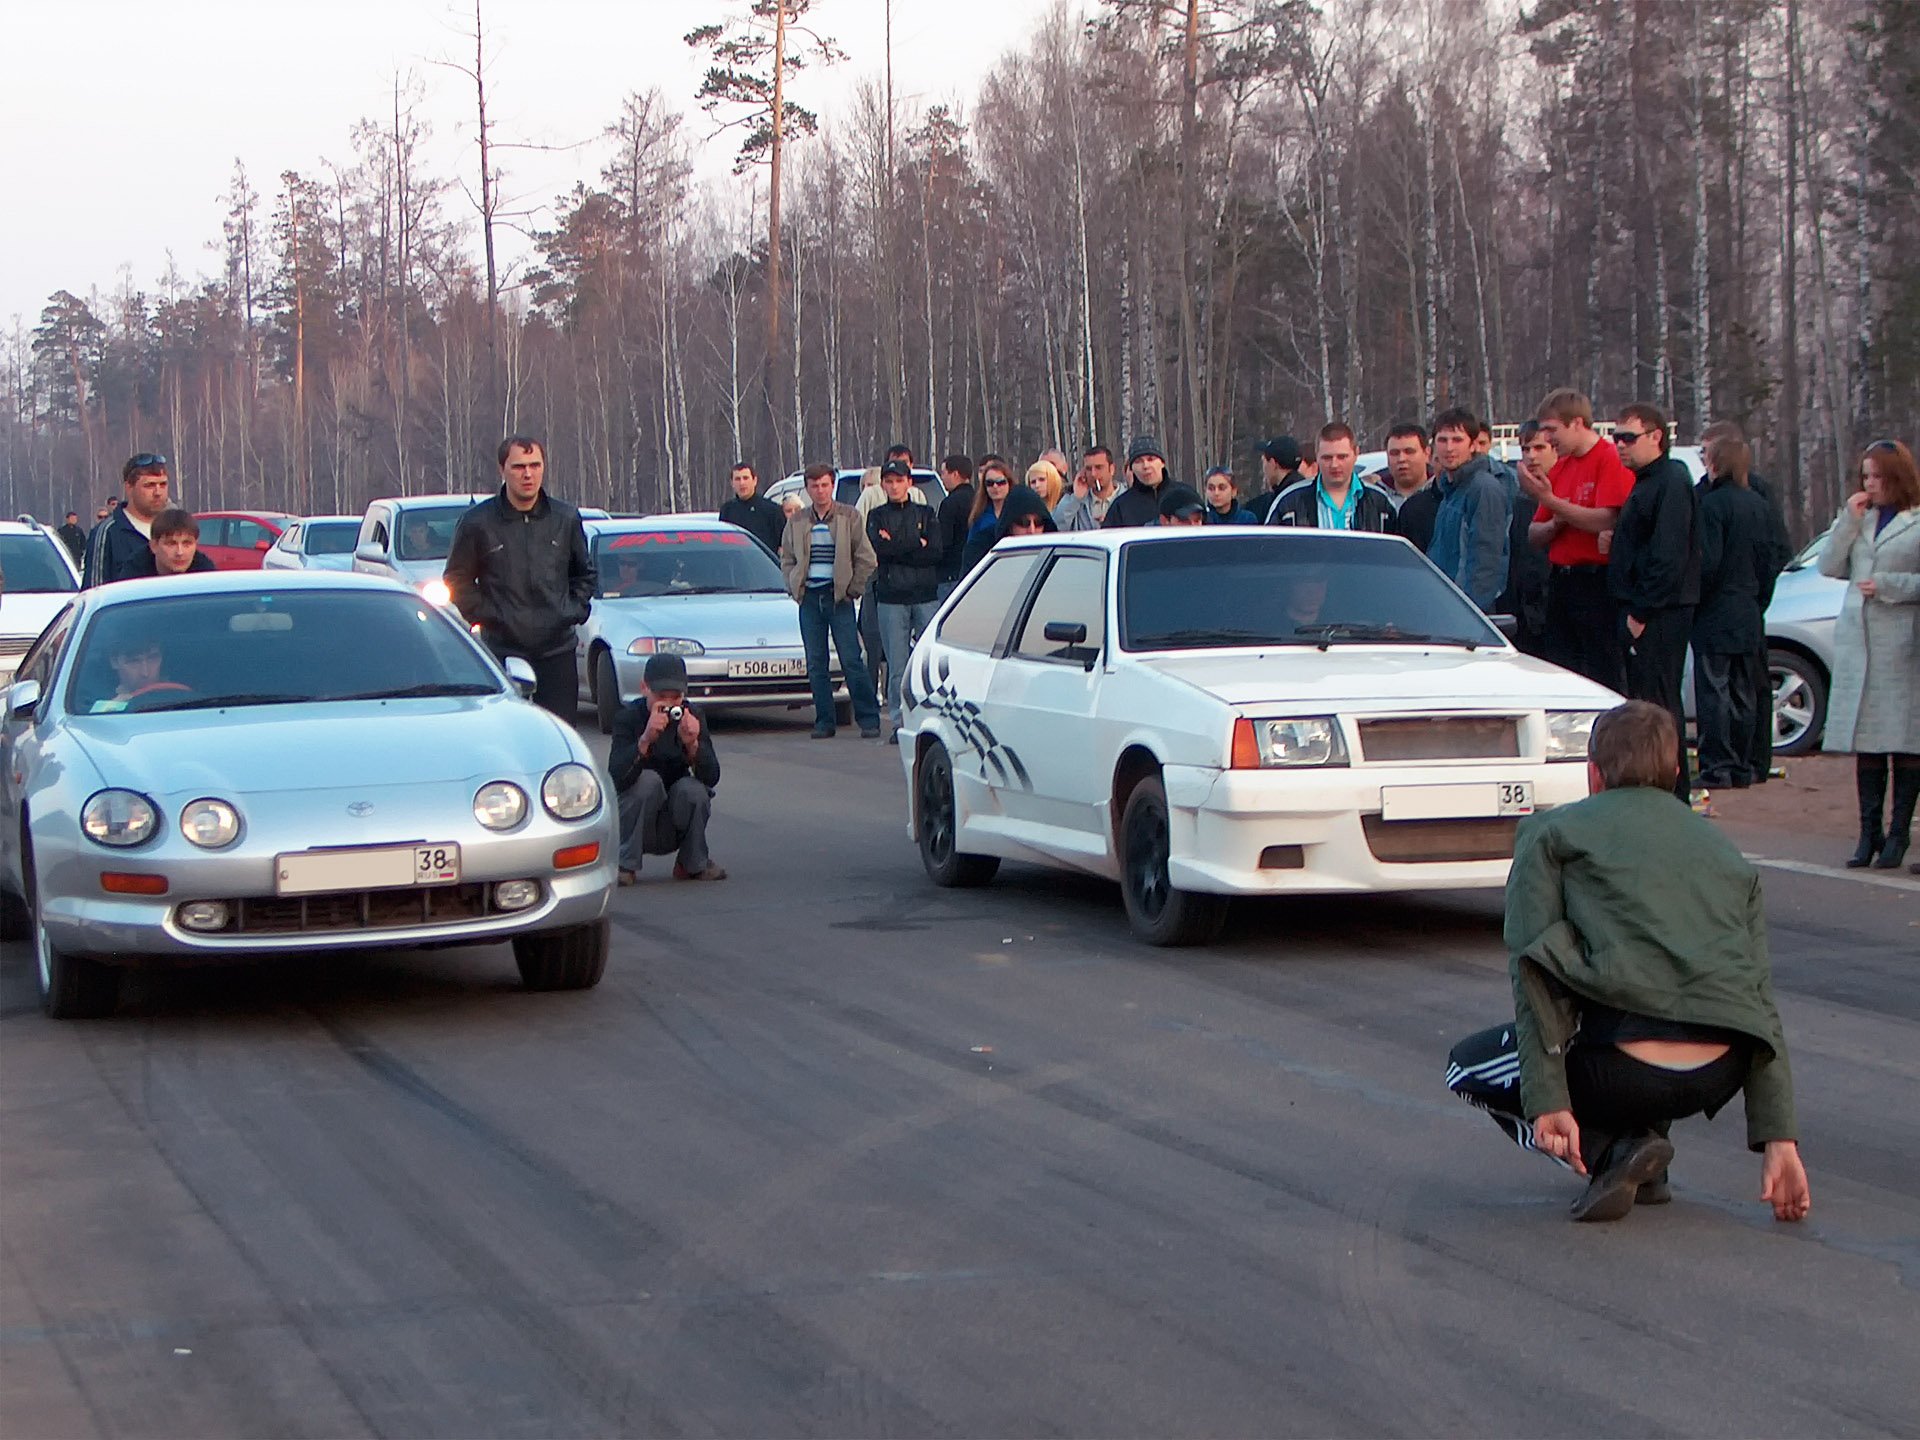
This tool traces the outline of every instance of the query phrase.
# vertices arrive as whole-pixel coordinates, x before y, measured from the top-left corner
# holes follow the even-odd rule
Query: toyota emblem
[[[361,800],[350,803],[346,808],[349,815],[356,817],[364,817],[371,814],[375,808],[372,802]]]

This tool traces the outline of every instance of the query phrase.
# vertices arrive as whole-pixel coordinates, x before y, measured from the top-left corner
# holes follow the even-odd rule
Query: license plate
[[[282,896],[341,891],[406,888],[412,886],[457,884],[461,874],[461,857],[458,843],[387,846],[287,853],[276,856],[276,893]]]
[[[779,659],[741,659],[728,661],[727,673],[729,678],[803,678],[807,672],[805,658],[783,658]]]
[[[1533,814],[1533,784],[1529,781],[1509,781],[1386,787],[1382,789],[1382,818],[1387,821],[1467,818],[1501,818]]]

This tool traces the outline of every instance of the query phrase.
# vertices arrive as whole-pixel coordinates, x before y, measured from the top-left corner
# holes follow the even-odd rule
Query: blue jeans
[[[798,603],[800,628],[815,711],[816,729],[834,729],[835,719],[829,638],[839,657],[856,720],[862,730],[877,730],[880,722],[872,680],[862,657],[854,604],[851,600],[834,601],[832,586],[808,587]]]
[[[929,627],[938,608],[937,601],[899,604],[883,603],[878,604],[878,617],[884,653],[887,664],[886,709],[891,724],[898,729],[902,719],[901,702],[902,684],[914,640]]]

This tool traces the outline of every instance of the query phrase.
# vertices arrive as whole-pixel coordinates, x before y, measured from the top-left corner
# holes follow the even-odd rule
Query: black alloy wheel
[[[925,872],[936,885],[951,888],[972,887],[987,884],[998,871],[999,857],[962,853],[957,850],[957,805],[951,757],[943,744],[933,741],[919,763],[915,814],[917,839]]]

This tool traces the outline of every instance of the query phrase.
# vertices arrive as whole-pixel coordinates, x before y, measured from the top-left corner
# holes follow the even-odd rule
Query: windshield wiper
[[[1219,628],[1189,628],[1141,636],[1140,643],[1144,648],[1151,649],[1182,645],[1257,645],[1295,643],[1267,634]]]
[[[1422,644],[1442,644],[1476,650],[1484,642],[1455,636],[1441,636],[1423,632],[1405,630],[1391,624],[1330,623],[1296,627],[1296,634],[1315,639],[1320,649],[1325,650],[1334,641],[1343,640]]]
[[[138,707],[139,713],[158,713],[193,710],[311,702],[314,697],[304,694],[256,692],[194,697],[170,704]]]
[[[498,687],[481,682],[426,682],[411,686],[314,698],[326,701],[359,701],[392,699],[487,695],[499,693]]]

